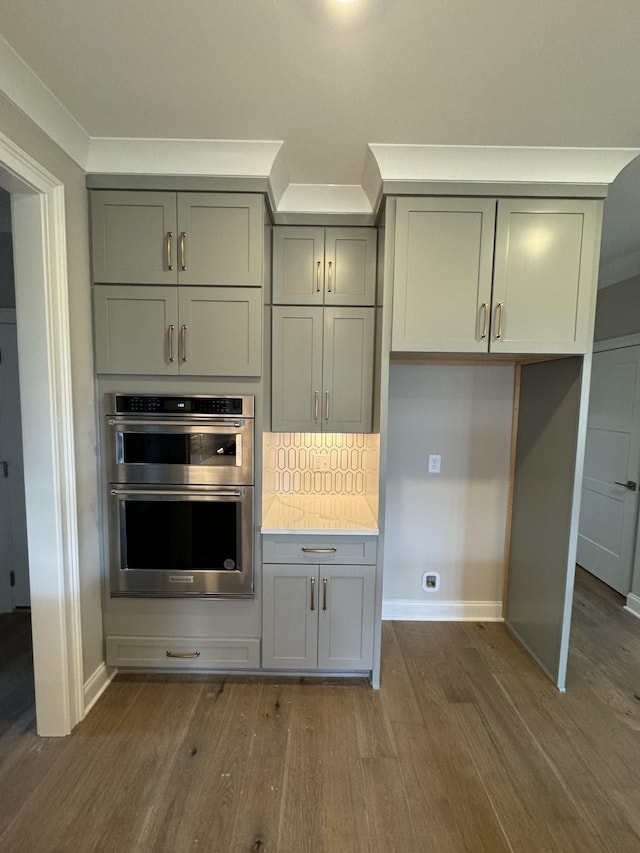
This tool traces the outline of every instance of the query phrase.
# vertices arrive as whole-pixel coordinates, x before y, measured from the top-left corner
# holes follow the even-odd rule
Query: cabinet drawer
[[[263,563],[345,564],[349,565],[360,564],[376,564],[377,536],[334,536],[294,534],[295,535],[271,535],[263,537]]]
[[[211,669],[258,669],[260,665],[260,640],[255,638],[218,638],[173,638],[153,637],[107,636],[107,666],[150,668]]]

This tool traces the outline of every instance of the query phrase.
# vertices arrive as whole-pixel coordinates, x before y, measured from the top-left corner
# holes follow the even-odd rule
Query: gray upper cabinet
[[[273,304],[368,306],[375,304],[375,286],[377,233],[374,228],[334,228],[281,226],[273,229]]]
[[[576,200],[505,200],[498,203],[493,284],[493,312],[490,349],[495,352],[522,353],[586,353],[591,347],[593,314],[597,284],[597,264],[599,252],[601,202]]]
[[[273,328],[272,381],[272,429],[276,431],[299,432],[370,432],[372,427],[372,400],[375,308],[324,308],[312,306],[274,306],[272,317]]]
[[[261,286],[263,278],[263,198],[256,194],[230,193],[186,193],[123,191],[93,191],[91,195],[93,279],[95,283],[248,286]]]
[[[595,291],[601,202],[578,200],[403,198],[397,200],[392,333],[392,350],[414,352],[581,353],[589,348]]]
[[[178,288],[106,285],[94,288],[96,371],[101,374],[124,374],[218,376],[260,376],[262,367],[262,305],[261,290],[254,288],[224,287],[182,287]]]
[[[179,328],[177,288],[159,287],[114,286],[94,288],[95,338],[96,372],[101,373],[125,374],[130,373],[156,375],[177,375],[179,363],[177,356]]]

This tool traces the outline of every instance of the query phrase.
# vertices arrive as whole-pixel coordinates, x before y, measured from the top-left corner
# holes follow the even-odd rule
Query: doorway
[[[638,340],[626,339],[598,343],[594,347],[579,531],[577,563],[625,597],[631,589],[638,518],[638,483],[640,472],[640,336]]]
[[[66,735],[84,715],[81,642],[73,419],[72,412],[65,232],[64,185],[5,136],[0,133],[0,187],[10,194],[15,266],[16,312],[19,366],[22,389],[22,431],[24,454],[24,473],[31,598],[36,717],[37,731],[42,736]]]
[[[0,613],[11,613],[17,609],[29,609],[30,601],[23,465],[21,417],[16,326],[12,236],[9,194],[0,189],[0,545],[2,557],[0,565]]]

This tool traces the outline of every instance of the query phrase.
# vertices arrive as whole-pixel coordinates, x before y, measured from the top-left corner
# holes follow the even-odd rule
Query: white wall
[[[416,365],[392,364],[390,374],[387,492],[385,528],[385,570],[383,618],[441,619],[446,618],[501,618],[501,609],[512,417],[514,368],[502,365]],[[439,592],[422,592],[421,577],[425,570],[440,572],[441,582]],[[441,474],[427,474],[427,458],[430,453],[441,454]]]

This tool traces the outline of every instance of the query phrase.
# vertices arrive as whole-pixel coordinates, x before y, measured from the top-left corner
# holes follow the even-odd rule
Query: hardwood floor
[[[75,732],[66,739],[39,739],[33,732],[32,712],[24,709],[0,737],[0,847],[3,853],[68,853],[151,851],[161,853],[251,851],[290,853],[356,853],[360,851],[458,853],[590,853],[640,851],[640,622],[620,608],[624,599],[579,570],[567,694],[560,694],[499,623],[385,623],[381,691],[357,682],[319,684],[313,681],[212,676],[120,675]]]
[[[12,613],[0,613],[0,749],[3,745],[3,735],[24,715],[27,721],[33,717],[34,690],[31,633],[31,619],[29,610],[19,610]]]

